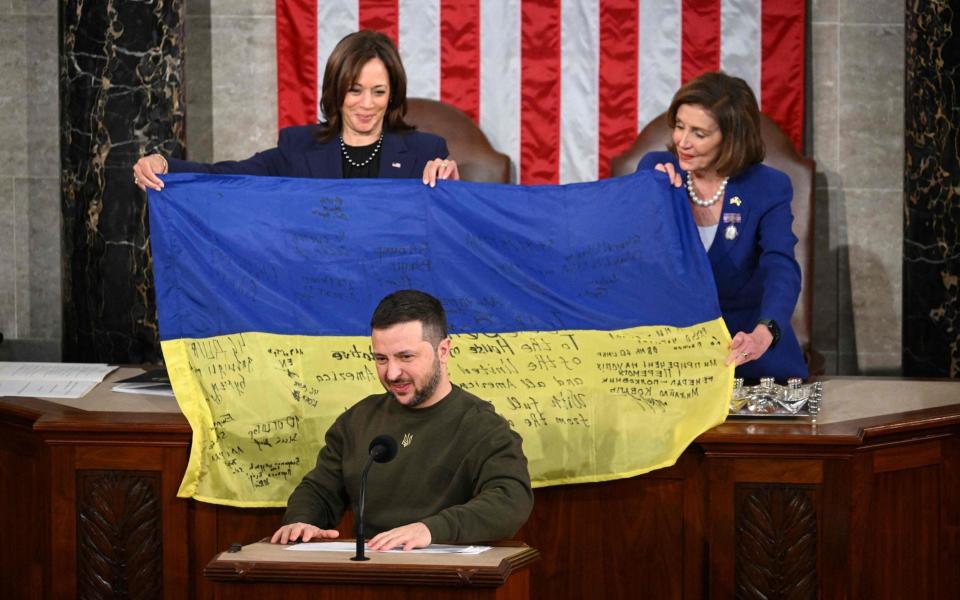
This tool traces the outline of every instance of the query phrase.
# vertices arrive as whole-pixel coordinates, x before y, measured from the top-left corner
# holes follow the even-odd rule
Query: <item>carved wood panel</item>
[[[163,589],[162,546],[160,491],[161,478],[159,472],[79,470],[77,474],[77,596],[84,599],[115,598],[161,598]]]
[[[735,540],[735,586],[737,598],[754,599],[786,599],[817,598],[817,520],[813,486],[789,486],[746,484],[737,484],[736,489]]]

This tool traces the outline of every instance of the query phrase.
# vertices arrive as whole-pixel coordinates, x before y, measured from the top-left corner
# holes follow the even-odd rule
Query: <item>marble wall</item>
[[[64,276],[64,360],[119,363],[155,362],[160,359],[149,247],[146,196],[133,184],[131,167],[141,155],[156,152],[182,157],[184,120],[182,49],[183,42],[184,8],[181,0],[86,3],[79,0],[61,0],[60,36],[61,158]]]
[[[816,160],[816,247],[814,321],[814,343],[827,359],[828,373],[897,374],[901,367],[901,328],[903,193],[904,0],[811,0],[811,21],[808,118],[809,122],[808,152]]]
[[[186,43],[187,153],[191,160],[207,161],[246,158],[257,151],[276,145],[278,129],[275,36],[275,0],[250,0],[243,2],[224,0],[189,0],[186,4]]]
[[[817,161],[817,260],[815,270],[815,345],[826,357],[829,372],[896,373],[900,370],[903,188],[904,0],[810,0],[808,151]],[[200,160],[242,158],[276,141],[275,1],[189,0],[186,4],[185,45],[187,146],[189,157]],[[49,328],[51,314],[59,315],[59,287],[53,282],[36,283],[33,303],[13,316],[8,307],[15,303],[5,275],[24,272],[23,266],[42,259],[42,250],[52,247],[42,232],[34,234],[23,216],[14,221],[12,169],[17,161],[0,160],[0,226],[8,229],[0,234],[0,331],[22,337],[21,323],[34,322]],[[0,14],[23,14],[10,26],[6,18],[0,29],[3,56],[0,60],[0,75],[21,67],[11,63],[6,49],[19,44],[45,44],[56,52],[56,1],[0,0]],[[19,116],[0,110],[0,135],[30,135],[26,148],[43,146],[43,137],[29,127],[28,102],[0,96],[0,102],[24,102]],[[27,35],[29,12],[45,5],[50,32]],[[10,258],[10,236],[15,231],[27,257],[18,263]],[[46,136],[55,144],[56,134]]]
[[[904,257],[904,337],[903,350],[904,372],[911,376],[960,378],[960,222],[960,106],[957,102],[960,85],[960,13],[950,0],[929,0],[910,4],[906,16],[906,136]]]
[[[0,0],[0,138],[3,142],[0,146],[0,331],[5,339],[0,345],[0,359],[59,360],[61,351],[61,296],[57,66],[58,45],[57,26],[58,2],[54,0]]]

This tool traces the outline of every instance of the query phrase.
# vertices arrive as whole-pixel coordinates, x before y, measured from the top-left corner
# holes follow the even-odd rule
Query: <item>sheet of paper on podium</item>
[[[433,544],[424,548],[409,550],[397,549],[386,551],[367,550],[372,553],[381,552],[393,553],[436,554],[480,554],[490,549],[490,546]],[[291,545],[284,548],[286,550],[306,552],[356,552],[356,546],[355,542],[335,541],[333,542],[310,542]]]
[[[0,362],[0,396],[10,396],[48,398],[81,398],[103,380],[106,375],[113,371],[117,367],[104,364],[21,362]]]

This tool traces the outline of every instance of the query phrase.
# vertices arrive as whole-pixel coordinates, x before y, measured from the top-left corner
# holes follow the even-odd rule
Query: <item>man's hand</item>
[[[328,539],[337,538],[340,533],[336,530],[324,530],[309,524],[298,522],[280,527],[273,535],[271,539],[271,543],[287,544],[290,541],[295,541],[299,540],[305,542],[315,539]]]
[[[370,550],[386,551],[402,546],[404,551],[429,546],[432,539],[430,532],[426,525],[420,522],[410,524],[383,532],[371,539],[367,544]]]

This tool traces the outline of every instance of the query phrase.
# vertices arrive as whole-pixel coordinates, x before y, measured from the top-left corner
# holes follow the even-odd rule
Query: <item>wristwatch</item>
[[[760,319],[758,323],[766,326],[772,334],[773,338],[769,348],[774,348],[780,339],[781,335],[781,331],[778,325],[775,320],[769,319]]]

